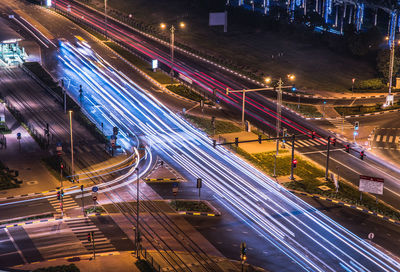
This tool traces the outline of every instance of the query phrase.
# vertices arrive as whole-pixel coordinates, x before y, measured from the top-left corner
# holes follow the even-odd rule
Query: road
[[[173,165],[181,165],[185,170],[190,181],[202,176],[206,185],[218,195],[220,203],[228,209],[240,219],[246,221],[251,228],[260,235],[264,242],[276,248],[281,253],[266,267],[294,261],[293,272],[298,269],[328,271],[346,270],[342,267],[363,267],[367,270],[375,271],[384,270],[395,271],[399,269],[399,265],[319,212],[309,212],[312,207],[298,199],[258,171],[222,148],[213,149],[210,145],[209,140],[204,134],[194,129],[182,119],[164,107],[152,96],[136,84],[127,80],[103,63],[103,68],[93,65],[92,58],[80,55],[73,48],[66,45],[62,50],[63,56],[62,65],[71,69],[69,74],[77,76],[101,103],[106,111],[115,113],[123,131],[132,133],[140,132],[155,151]],[[69,90],[75,94],[78,90]],[[279,215],[274,218],[271,214]]]
[[[276,118],[281,119],[282,128],[286,128],[289,134],[301,134],[298,140],[306,140],[297,150],[324,167],[326,160],[326,139],[329,133],[294,114],[283,109],[280,118],[275,111],[276,105],[273,101],[266,99],[264,95],[256,93],[249,93],[246,100],[246,119],[272,134],[276,134]],[[196,87],[210,96],[216,87],[218,97],[223,104],[234,110],[239,114],[242,102],[241,93],[232,93],[227,96],[225,92],[226,87],[233,89],[245,89],[259,86],[245,79],[238,77],[200,60],[177,52],[176,60],[174,66],[175,74],[181,73],[192,79]],[[362,148],[357,145],[352,147],[357,150],[349,154],[344,151],[344,143],[340,143],[336,149],[343,149],[331,153],[330,171],[335,173],[358,186],[359,180],[359,175],[379,176],[385,179],[385,189],[382,200],[394,206],[400,206],[400,185],[398,181],[400,177],[400,173],[398,169],[389,165],[385,162],[368,155],[364,161],[358,160],[359,152]],[[148,60],[157,59],[164,65],[167,71],[171,65],[168,48],[141,34],[110,19],[108,29],[108,35],[114,39],[121,42],[136,53]],[[104,22],[103,17],[73,2],[63,0],[58,2],[57,7],[66,11],[66,5],[71,4],[71,14],[79,17],[80,22],[84,22],[104,32]],[[317,140],[310,139],[311,131],[317,131]],[[360,99],[361,104],[366,102]],[[271,92],[273,98],[275,93]]]
[[[133,133],[140,131],[148,145],[166,161],[173,165],[179,165],[186,170],[189,181],[201,176],[205,184],[219,196],[220,203],[239,218],[246,221],[261,236],[265,243],[272,244],[282,252],[274,262],[290,261],[294,264],[290,269],[294,271],[300,269],[322,271],[334,271],[348,269],[383,270],[398,270],[400,266],[378,251],[319,212],[310,212],[313,208],[297,198],[270,179],[225,149],[220,147],[213,149],[207,136],[193,128],[181,118],[162,105],[156,98],[103,62],[99,62],[92,54],[82,52],[69,43],[62,43],[60,60],[67,74],[75,74],[87,85],[92,97],[102,102],[104,109],[115,113],[121,129],[127,133]]]

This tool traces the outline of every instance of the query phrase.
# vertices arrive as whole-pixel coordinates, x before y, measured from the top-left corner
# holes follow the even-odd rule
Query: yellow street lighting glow
[[[160,26],[163,30],[164,29],[166,28],[166,24],[165,23],[161,23]]]
[[[265,78],[265,81],[267,84],[271,82],[271,78],[270,77],[266,77],[268,78]]]
[[[294,80],[295,79],[295,75],[291,74],[289,74],[288,77],[290,80]]]
[[[180,27],[183,28],[186,26],[184,22],[180,22]]]
[[[389,40],[389,37],[387,36],[386,35],[385,40]]]

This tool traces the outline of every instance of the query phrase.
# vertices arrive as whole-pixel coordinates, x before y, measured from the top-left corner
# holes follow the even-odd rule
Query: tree
[[[389,75],[390,50],[387,48],[380,51],[379,52],[377,58],[377,69],[380,74],[387,80]],[[395,54],[393,70],[393,76],[394,76],[398,73],[400,66],[400,50],[396,47]]]

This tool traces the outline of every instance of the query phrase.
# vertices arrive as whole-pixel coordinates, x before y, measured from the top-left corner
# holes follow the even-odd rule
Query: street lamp
[[[104,0],[104,12],[105,16],[104,20],[105,24],[105,36],[107,39],[107,0]]]
[[[174,68],[174,53],[175,35],[176,27],[173,25],[172,24],[170,28],[171,36],[170,40],[171,44],[170,43],[171,51],[171,67],[170,74],[172,78],[174,74],[173,70]],[[166,30],[167,26],[165,23],[161,23],[160,26],[160,28],[164,30],[165,28]],[[179,25],[180,28],[185,28],[186,26],[186,24],[184,22],[180,22]]]
[[[394,67],[395,47],[395,42],[396,42],[394,38],[389,38],[388,35],[385,39],[388,41],[390,49],[390,53],[389,72],[388,78],[389,82],[388,91],[388,95],[386,99],[386,102],[384,106],[388,106],[393,105],[393,102],[394,98],[391,92],[392,88],[393,72]],[[400,41],[397,41],[397,44],[400,44]]]
[[[73,141],[73,137],[72,120],[72,110],[69,110],[70,129],[70,134],[71,150],[71,174],[73,177],[75,172],[74,169],[74,156]]]

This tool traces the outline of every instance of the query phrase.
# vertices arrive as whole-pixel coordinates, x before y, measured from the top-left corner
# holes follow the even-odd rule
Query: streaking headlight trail
[[[300,268],[305,271],[400,271],[400,264],[358,237],[286,190],[268,177],[224,148],[213,148],[208,137],[161,104],[158,100],[94,53],[89,55],[67,42],[62,42],[59,58],[63,68],[74,74],[87,88],[88,96],[95,101],[100,101],[105,110],[112,113],[112,122],[118,122],[123,133],[131,135],[139,132],[155,152],[159,153],[170,163],[179,165],[191,176],[189,181],[202,176],[205,185],[214,191],[217,199],[233,214],[247,223],[265,242],[274,245],[293,266],[287,269],[294,271]]]

